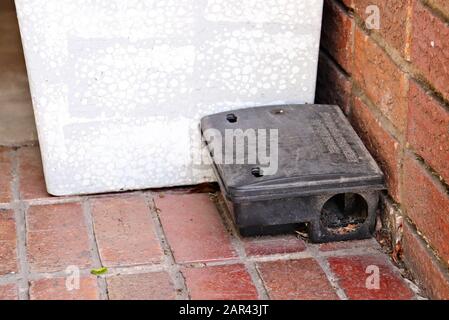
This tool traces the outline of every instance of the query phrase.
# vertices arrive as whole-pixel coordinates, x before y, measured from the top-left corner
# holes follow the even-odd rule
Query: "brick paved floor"
[[[17,18],[14,6],[14,0],[0,0],[0,145],[13,145],[34,143],[37,139],[37,135],[27,74]]]
[[[157,190],[93,196],[55,198],[48,195],[45,190],[38,147],[25,147],[13,149],[0,147],[0,299],[268,299],[416,299],[415,293],[382,251],[375,240],[319,245],[307,243],[293,235],[285,236],[243,239],[235,232],[217,193],[193,193],[188,189]],[[365,283],[372,284],[369,271],[377,267],[380,273],[380,289],[368,289]],[[66,290],[72,283],[70,276],[74,266],[80,268],[80,288],[73,290]],[[108,273],[97,277],[90,274],[91,268],[108,267]]]

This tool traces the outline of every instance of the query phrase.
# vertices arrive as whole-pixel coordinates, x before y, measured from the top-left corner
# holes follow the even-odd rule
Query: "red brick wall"
[[[383,200],[385,205],[384,220],[391,229],[394,240],[402,250],[402,258],[417,279],[425,288],[429,296],[435,298],[449,298],[449,0],[325,0],[323,27],[317,89],[317,103],[339,104],[385,172],[388,191]],[[365,9],[370,5],[377,5],[380,11],[380,29],[369,29],[366,23],[368,16]]]

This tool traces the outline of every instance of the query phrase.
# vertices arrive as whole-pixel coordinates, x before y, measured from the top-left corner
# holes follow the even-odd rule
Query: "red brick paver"
[[[5,285],[1,285],[0,288],[0,300],[18,300],[18,295],[17,288],[15,284],[9,284]]]
[[[113,197],[101,198],[92,200],[92,213],[96,238],[98,244],[100,255],[103,265],[108,266],[138,265],[142,264],[160,262],[163,256],[161,248],[155,233],[155,227],[153,224],[149,207],[142,196],[117,196]]]
[[[94,300],[99,299],[99,292],[97,284],[97,280],[93,277],[88,278],[84,277],[79,280],[79,288],[73,287],[74,284],[71,279],[61,278],[43,279],[35,281],[31,281],[30,286],[30,299],[33,300]]]
[[[320,251],[327,252],[332,251],[343,250],[366,249],[380,249],[380,247],[378,243],[373,239],[368,239],[364,240],[358,240],[338,242],[324,243],[319,246]]]
[[[6,274],[18,271],[17,263],[16,244],[16,227],[14,219],[14,212],[11,210],[0,210],[0,275]]]
[[[0,203],[9,203],[12,199],[12,172],[13,168],[10,150],[6,148],[0,147]]]
[[[184,275],[191,299],[197,300],[201,299],[220,300],[248,300],[257,299],[258,295],[255,287],[248,272],[243,264],[235,264],[231,265],[217,266],[201,268],[186,268],[181,271]]]
[[[46,190],[41,158],[39,148],[37,147],[27,147],[18,149],[19,170],[20,195],[21,199],[34,199],[51,197]]]
[[[157,236],[150,207],[143,194],[113,195],[89,199],[84,208],[79,202],[47,205],[31,205],[26,212],[27,240],[27,260],[30,271],[34,273],[29,290],[29,299],[97,299],[105,297],[112,299],[176,299],[179,295],[170,275],[166,271],[142,272],[140,265],[151,267],[156,263],[164,268],[170,268],[170,258],[165,258],[160,241]],[[175,193],[156,198],[155,204],[176,263],[182,263],[180,271],[186,287],[188,296],[192,299],[258,299],[265,289],[270,299],[338,299],[337,291],[329,281],[329,277],[314,258],[300,258],[294,253],[301,253],[309,247],[307,243],[293,235],[248,238],[236,237],[228,232],[209,194],[189,194]],[[403,280],[394,272],[393,268],[381,254],[374,251],[379,248],[374,239],[319,245],[319,254],[315,249],[309,248],[307,255],[323,254],[323,260],[327,258],[339,284],[350,298],[396,298],[407,299],[415,297]],[[48,273],[65,270],[69,266],[74,265],[85,271],[100,263],[111,268],[119,267],[124,269],[115,269],[113,275],[105,274],[107,287],[101,289],[94,277],[82,276],[80,290],[67,291],[66,278]],[[15,223],[13,210],[3,210],[0,221],[0,241],[13,244],[14,254],[6,260],[0,266],[11,264],[6,270],[17,270]],[[365,265],[369,262],[380,266],[382,276],[381,289],[377,294],[359,287],[359,283],[366,280]],[[88,209],[92,215],[93,235],[98,247],[101,261],[96,261],[90,242]],[[17,298],[17,286],[1,286],[0,295],[7,299]],[[375,256],[367,255],[368,259],[361,262],[351,255],[360,253],[364,248],[372,250]],[[244,262],[246,258],[257,267],[257,272],[251,276]],[[334,257],[341,250],[345,250],[345,257]],[[235,246],[242,248],[248,258]]]
[[[156,272],[152,273],[136,274],[115,276],[107,278],[107,282],[109,297],[110,300],[170,300],[175,299],[176,295],[174,286],[168,274],[164,272]]]
[[[163,197],[159,196],[155,196],[155,202],[165,232],[174,254],[176,261],[182,263],[191,262],[223,260],[236,257],[236,254],[232,248],[229,235],[226,230],[222,222],[214,204],[209,198],[208,194],[165,194]]]
[[[337,290],[329,281],[329,277],[315,259],[317,255],[323,255],[322,259],[328,259],[339,284],[350,298],[394,298],[409,299],[415,296],[385,259],[379,262],[375,249],[379,248],[374,240],[369,240],[327,244],[312,247],[294,235],[245,238],[230,233],[209,194],[176,194],[157,195],[154,209],[159,215],[168,243],[177,263],[181,264],[177,280],[182,279],[190,299],[257,299],[266,291],[270,299],[338,299]],[[152,269],[157,263],[165,270],[173,267],[171,258],[162,249],[163,245],[157,235],[150,205],[143,194],[131,194],[102,196],[88,199],[85,206],[79,202],[41,205],[31,205],[26,212],[26,244],[28,268],[32,273],[29,290],[29,299],[175,299],[180,296],[183,284],[175,284],[167,271],[143,271],[142,267]],[[0,265],[3,273],[18,272],[16,228],[13,210],[2,210],[0,217],[0,233],[1,251],[9,246],[9,254],[1,254]],[[372,255],[366,255],[381,267],[383,277],[380,293],[368,292],[356,285],[367,277],[363,273],[366,262],[361,263],[350,254],[360,254],[360,249],[371,249]],[[81,268],[82,274],[79,290],[67,290],[65,277],[51,272],[60,272],[73,265]],[[9,275],[14,283],[0,286],[0,297],[6,299],[17,299],[17,285],[21,276]],[[111,268],[105,275],[105,280],[98,280],[92,276],[85,276],[90,269],[100,263]],[[257,269],[251,276],[245,263],[255,265]],[[100,261],[93,250],[92,239],[97,243]],[[297,258],[309,247],[306,256],[311,255],[315,258]],[[345,258],[334,258],[340,250],[345,250]],[[106,287],[98,285],[106,280]],[[92,223],[94,229],[88,228],[88,223]],[[93,221],[88,220],[90,211]],[[53,201],[48,198],[45,203]]]
[[[306,248],[304,241],[295,236],[291,235],[286,236],[268,237],[259,237],[243,239],[244,246],[247,256],[262,256],[276,254],[285,254],[290,253],[301,252],[305,250]]]
[[[90,248],[85,220],[81,205],[77,203],[35,206],[30,207],[27,214],[27,240],[28,260],[30,264],[30,269],[35,272],[47,272],[63,270],[69,266],[74,265],[80,267],[87,267],[91,265],[91,255]]]
[[[284,260],[268,262],[263,262],[258,264],[258,268],[269,294],[270,298],[277,300],[314,300],[318,299],[327,300],[339,299],[327,278],[324,272],[316,261],[309,258],[310,259],[292,260]]]
[[[397,273],[394,272],[392,265],[388,262],[384,256],[378,256],[368,255],[366,256],[335,257],[329,258],[329,263],[332,270],[338,279],[338,283],[344,290],[349,299],[354,299],[371,300],[378,299],[382,300],[387,299],[393,299],[397,300],[404,299],[411,299],[414,295]],[[378,269],[379,283],[376,282],[377,271]]]
[[[337,291],[342,288],[349,298],[396,298],[407,299],[416,297],[382,254],[375,240],[356,241],[318,245],[311,245],[293,235],[244,238],[232,233],[227,221],[223,220],[214,202],[215,197],[198,188],[199,194],[187,189],[157,193],[154,197],[154,206],[144,193],[114,194],[103,196],[84,196],[72,200],[50,197],[45,191],[38,148],[24,147],[17,150],[19,165],[18,169],[21,199],[14,203],[8,189],[13,185],[12,176],[1,175],[2,197],[10,202],[1,204],[8,209],[0,209],[0,299],[18,299],[20,283],[20,298],[46,299],[175,299],[186,295],[192,299],[257,299],[264,296],[273,299],[338,299]],[[382,277],[380,293],[373,293],[357,286],[365,280],[365,260],[358,262],[358,256],[365,248],[367,257],[378,263],[379,257],[384,257],[380,264]],[[64,273],[70,265],[81,269],[80,289],[68,290]],[[90,269],[103,264],[109,268],[102,279],[89,275]],[[158,214],[167,243],[163,243],[158,233],[159,226],[155,225],[154,213]],[[321,268],[316,259],[328,259],[334,275]],[[8,157],[0,165],[8,169],[15,157]],[[23,277],[30,278],[28,292],[24,291]],[[21,214],[25,210],[25,222],[15,220],[17,213]],[[329,279],[335,276],[338,281],[331,284]],[[26,234],[16,234],[16,230],[25,230]],[[25,251],[26,257],[18,254]],[[69,278],[69,285],[75,284]]]

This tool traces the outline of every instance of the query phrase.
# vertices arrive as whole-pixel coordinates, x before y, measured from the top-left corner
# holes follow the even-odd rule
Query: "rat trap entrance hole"
[[[344,193],[342,194],[338,194],[329,199],[322,208],[321,213],[321,224],[330,232],[336,234],[345,234],[353,232],[359,229],[366,220],[368,216],[368,205],[365,199],[361,195],[353,193]]]

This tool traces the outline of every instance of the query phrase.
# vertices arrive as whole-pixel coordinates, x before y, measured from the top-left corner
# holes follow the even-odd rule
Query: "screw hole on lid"
[[[276,115],[281,115],[285,113],[285,110],[280,108],[281,109],[276,109],[271,112]]]
[[[226,118],[228,122],[233,123],[237,122],[237,116],[234,114],[227,114]]]
[[[251,170],[251,174],[256,177],[261,177],[263,176],[263,172],[261,168],[257,167],[256,168],[252,168]]]

